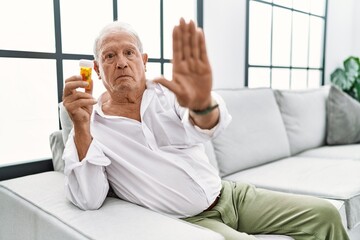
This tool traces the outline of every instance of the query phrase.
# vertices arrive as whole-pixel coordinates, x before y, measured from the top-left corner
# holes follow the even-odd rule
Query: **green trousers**
[[[210,229],[223,235],[226,240],[247,240],[256,239],[252,234],[277,234],[290,236],[297,240],[344,240],[349,239],[341,221],[339,213],[333,205],[325,200],[313,197],[283,193],[256,188],[252,185],[223,181],[223,186],[221,192],[221,196],[216,206],[209,210],[192,217],[184,218],[184,220]]]

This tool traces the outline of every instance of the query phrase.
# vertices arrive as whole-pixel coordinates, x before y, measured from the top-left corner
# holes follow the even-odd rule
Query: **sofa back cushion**
[[[290,145],[291,155],[293,155],[306,150],[321,146],[325,144],[326,132],[326,101],[329,91],[329,87],[326,86],[315,89],[301,90],[296,91],[292,90],[274,90],[274,92],[286,129]]]
[[[221,177],[225,176],[241,170],[253,167],[285,157],[289,156],[290,150],[285,128],[272,90],[267,88],[251,89],[245,88],[234,90],[220,90],[215,91],[222,96],[226,103],[229,111],[233,118],[232,121],[226,130],[212,141]]]
[[[62,157],[64,149],[64,145],[62,131],[61,129],[50,134],[49,139],[50,143],[50,147],[52,154],[52,161],[54,169],[54,171],[62,172],[63,174],[64,170],[64,162],[62,159]]]

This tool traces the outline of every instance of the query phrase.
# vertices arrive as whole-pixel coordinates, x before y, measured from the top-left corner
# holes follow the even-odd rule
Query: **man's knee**
[[[335,206],[329,202],[325,200],[319,200],[314,206],[313,211],[315,212],[317,220],[320,222],[329,222],[329,223],[333,222],[337,224],[341,223],[341,218],[339,213]]]

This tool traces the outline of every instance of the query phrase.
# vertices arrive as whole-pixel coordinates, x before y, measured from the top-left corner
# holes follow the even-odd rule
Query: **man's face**
[[[113,32],[105,35],[100,44],[98,65],[96,69],[106,88],[111,95],[126,95],[132,92],[136,94],[142,94],[145,88],[145,84],[146,80],[145,75],[145,65],[147,61],[147,54],[141,54],[136,44],[136,39],[128,33],[124,32]]]

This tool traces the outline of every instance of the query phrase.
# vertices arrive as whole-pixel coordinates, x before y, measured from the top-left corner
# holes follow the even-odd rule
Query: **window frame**
[[[60,0],[53,0],[55,43],[55,52],[41,52],[17,50],[10,50],[0,49],[0,58],[16,58],[39,59],[56,60],[57,95],[58,103],[62,102],[62,97],[64,84],[63,77],[63,60],[93,59],[93,55],[70,53],[63,53],[62,48],[61,23]],[[53,170],[51,159],[36,159],[28,162],[26,158],[25,162],[20,161],[4,165],[0,167],[0,181],[17,177]],[[160,0],[160,58],[149,58],[147,62],[154,63],[160,63],[161,67],[161,74],[164,74],[164,64],[171,63],[171,59],[164,58],[164,27],[163,29],[164,23],[163,21],[164,17],[164,0]],[[199,27],[203,28],[203,0],[196,0],[196,5],[197,23]],[[118,0],[112,0],[113,13],[113,19],[114,21],[118,19]],[[60,119],[59,121],[59,129],[61,129]]]
[[[309,71],[314,70],[321,71],[321,79],[320,86],[323,86],[325,83],[325,71],[326,43],[327,21],[328,4],[328,0],[324,0],[325,2],[324,16],[317,15],[310,12],[306,12],[273,3],[273,1],[270,2],[262,0],[246,0],[246,27],[245,68],[245,73],[244,86],[249,88],[249,68],[264,68],[269,69],[270,73],[270,88],[272,88],[272,69],[288,69],[290,73],[289,80],[289,90],[291,85],[292,76],[291,72],[293,69],[306,70],[307,74],[306,88],[309,88]],[[273,51],[273,13],[274,7],[277,7],[291,11],[291,13],[296,12],[304,14],[321,18],[324,20],[323,42],[322,47],[322,56],[321,67],[309,67],[309,52],[310,46],[308,45],[307,67],[292,66],[291,58],[292,52],[293,41],[292,37],[293,33],[293,25],[291,25],[290,62],[290,66],[282,66],[272,65]],[[271,25],[270,48],[270,65],[262,65],[250,64],[249,61],[250,21],[250,2],[256,2],[264,4],[270,5],[272,9],[271,12]],[[309,44],[310,38],[310,24],[308,30],[309,35],[308,38],[308,42]]]

